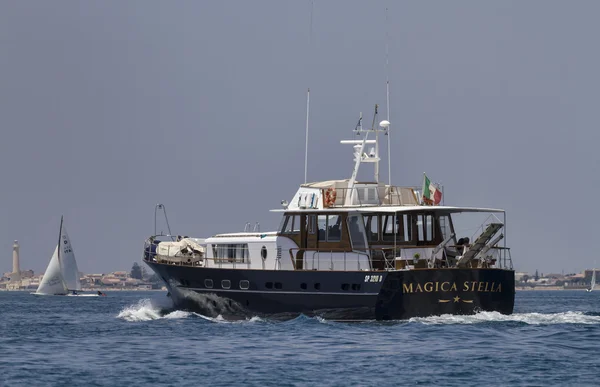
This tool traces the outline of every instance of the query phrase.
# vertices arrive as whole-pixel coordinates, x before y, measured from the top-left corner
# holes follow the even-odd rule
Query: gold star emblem
[[[455,303],[459,302],[460,298],[461,297],[457,296],[453,298]]]

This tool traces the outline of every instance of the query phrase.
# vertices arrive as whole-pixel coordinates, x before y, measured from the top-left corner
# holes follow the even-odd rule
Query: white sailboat
[[[61,216],[61,221],[59,235],[59,240],[51,259],[38,288],[34,294],[39,295],[57,295],[80,296],[97,296],[101,294],[78,294],[81,290],[81,286],[78,269],[71,243],[62,218]]]
[[[596,272],[594,268],[591,280],[590,287],[587,291],[590,292],[594,289],[596,282]]]

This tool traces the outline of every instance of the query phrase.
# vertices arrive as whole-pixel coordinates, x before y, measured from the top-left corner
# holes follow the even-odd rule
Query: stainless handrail
[[[416,196],[415,192],[419,187],[409,187],[391,186],[381,187],[373,185],[375,186],[365,186],[349,188],[335,188],[336,199],[333,203],[329,205],[330,208],[341,207],[345,206],[345,203],[348,196],[354,194],[352,200],[356,202],[350,205],[360,207],[366,206],[387,205],[408,206],[415,205]],[[373,189],[376,195],[376,200],[367,200],[361,196],[365,189]],[[410,189],[415,196],[409,200],[402,200],[401,189]]]

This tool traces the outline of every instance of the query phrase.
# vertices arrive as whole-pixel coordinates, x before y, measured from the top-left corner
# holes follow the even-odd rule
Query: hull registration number
[[[366,275],[365,278],[364,282],[382,282],[383,276],[381,275]]]

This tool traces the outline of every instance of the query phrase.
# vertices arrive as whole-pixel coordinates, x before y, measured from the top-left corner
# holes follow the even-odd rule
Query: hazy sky
[[[144,239],[153,232],[154,204],[165,203],[173,232],[203,238],[219,232],[241,231],[246,222],[260,222],[263,231],[277,227],[280,215],[267,212],[283,199],[290,200],[304,177],[304,139],[306,87],[311,88],[309,181],[350,177],[353,150],[338,140],[350,138],[360,110],[370,123],[374,103],[382,105],[380,119],[385,118],[385,6],[389,6],[389,34],[393,184],[420,185],[423,172],[445,185],[445,204],[506,208],[508,224],[507,238],[517,270],[576,271],[593,266],[600,213],[594,199],[600,188],[598,173],[600,58],[598,51],[600,2],[594,1],[314,1],[312,45],[309,41],[310,1],[16,1],[0,0],[0,171],[2,178],[0,237],[0,271],[11,271],[12,240],[20,240],[22,268],[43,272],[55,247],[61,213],[64,217],[81,271],[97,273],[129,268],[140,259]]]

